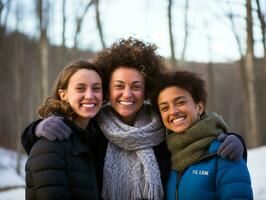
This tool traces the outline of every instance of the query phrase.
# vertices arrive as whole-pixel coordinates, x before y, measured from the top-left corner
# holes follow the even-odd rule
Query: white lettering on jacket
[[[203,170],[194,170],[193,169],[192,174],[201,175],[209,176],[207,175],[209,175],[209,171]]]

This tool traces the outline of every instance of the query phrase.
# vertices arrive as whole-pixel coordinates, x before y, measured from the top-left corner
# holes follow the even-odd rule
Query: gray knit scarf
[[[98,114],[98,123],[101,130],[109,141],[106,154],[104,166],[102,197],[105,199],[116,200],[137,200],[141,199],[156,200],[163,199],[163,189],[160,176],[160,170],[152,147],[161,143],[165,138],[165,130],[159,117],[147,108],[143,107],[138,114],[134,126],[130,126],[124,123],[117,116],[111,108],[107,106]]]
[[[217,138],[220,133],[226,133],[228,130],[228,128],[222,117],[216,113],[210,113],[196,123],[191,127],[182,133],[172,133],[168,135],[166,139],[168,148],[171,153],[172,168],[182,173],[187,167],[201,159],[204,157],[212,141]]]

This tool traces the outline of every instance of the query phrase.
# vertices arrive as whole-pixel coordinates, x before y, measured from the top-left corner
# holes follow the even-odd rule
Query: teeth
[[[119,103],[123,105],[132,105],[134,103],[131,101],[120,101]]]
[[[82,104],[82,107],[90,108],[95,106],[95,104]]]
[[[175,119],[172,121],[174,125],[177,125],[179,122],[184,120],[186,118],[182,117],[178,117],[180,118]]]

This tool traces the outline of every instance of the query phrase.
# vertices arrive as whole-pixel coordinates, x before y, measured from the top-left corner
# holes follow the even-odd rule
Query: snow
[[[25,178],[24,168],[27,157],[25,154],[22,158],[22,164],[21,168],[22,175],[18,175],[16,172],[16,167],[17,155],[15,152],[0,148],[0,200],[25,200],[25,191],[24,187],[25,185],[24,176]],[[254,199],[259,200],[266,200],[266,188],[265,184],[266,178],[266,162],[263,160],[266,156],[266,145],[258,148],[249,150],[248,153],[248,167],[250,172],[252,183],[253,190],[254,194]],[[11,189],[6,191],[1,191],[1,189],[6,187],[16,187],[15,189]]]
[[[251,177],[253,191],[255,200],[265,200],[266,198],[266,187],[265,183],[266,179],[266,163],[264,159],[266,158],[266,146],[262,146],[264,147],[261,147],[254,149],[248,151],[248,167]]]

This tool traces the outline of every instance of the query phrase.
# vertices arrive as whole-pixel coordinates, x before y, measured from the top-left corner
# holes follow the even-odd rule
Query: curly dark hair
[[[103,51],[99,52],[94,61],[95,64],[98,65],[103,72],[104,76],[104,91],[108,93],[108,88],[112,74],[116,69],[122,66],[125,67],[137,69],[139,71],[143,74],[145,81],[145,94],[146,98],[149,98],[150,91],[152,86],[154,82],[154,77],[159,73],[165,69],[164,61],[162,57],[156,53],[157,47],[155,44],[145,43],[142,41],[131,37],[127,39],[121,39],[116,42],[109,48],[103,50]]]
[[[152,91],[152,95],[151,102],[156,111],[159,112],[159,107],[158,109],[157,101],[161,91],[168,87],[175,86],[182,88],[189,92],[192,97],[193,101],[197,104],[197,103],[202,102],[205,108],[206,108],[207,98],[207,94],[206,85],[205,81],[201,78],[199,74],[189,71],[183,71],[179,70],[181,71],[169,72],[164,72],[157,76],[157,82]],[[203,115],[205,115],[206,114],[204,110]]]
[[[82,69],[94,70],[100,77],[103,80],[102,72],[100,70],[97,66],[86,61],[80,60],[78,60],[73,62],[68,65],[61,71],[56,80],[52,91],[52,95],[45,100],[44,104],[39,107],[37,111],[41,117],[47,117],[53,114],[59,115],[63,115],[67,117],[74,117],[75,115],[74,111],[73,111],[68,102],[62,101],[58,93],[59,89],[67,89],[69,81],[73,74],[79,70]]]

